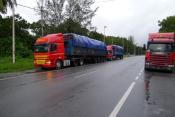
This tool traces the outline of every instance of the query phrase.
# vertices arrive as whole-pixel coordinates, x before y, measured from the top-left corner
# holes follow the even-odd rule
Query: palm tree
[[[13,1],[14,1],[14,4],[16,4],[16,0],[6,0],[0,0],[0,13],[4,13],[3,14],[7,12],[7,7],[8,7],[12,8],[13,6]]]

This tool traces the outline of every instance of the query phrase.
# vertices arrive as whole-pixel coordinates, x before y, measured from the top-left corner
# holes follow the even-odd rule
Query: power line
[[[38,11],[42,11],[40,9],[35,8],[24,5],[20,4],[17,3],[17,5],[22,7],[34,10]],[[114,1],[116,0],[101,0],[103,1],[94,2],[97,3],[102,3]],[[42,10],[44,12],[43,8]]]
[[[43,28],[44,26],[43,21],[44,23],[43,18],[43,12],[47,12],[46,11],[42,9],[44,8],[43,5],[43,0],[41,2],[41,9],[38,9],[30,7],[25,5],[20,4],[16,4],[18,5],[22,7],[23,7],[37,11],[40,11],[41,13],[41,29],[42,37],[44,33],[43,32]]]
[[[20,4],[17,4],[18,6],[30,9],[37,11],[43,12],[47,13],[46,9],[45,11],[43,5],[41,9],[39,9],[35,8],[24,5]]]
[[[16,5],[23,7],[34,10],[40,11],[42,10],[38,9],[24,5],[16,3],[18,4]],[[101,3],[114,1],[116,0],[101,0],[103,1],[94,2],[97,3]],[[43,11],[44,11],[44,10],[43,9]]]
[[[16,4],[22,7],[28,8],[29,9],[41,11],[41,10],[34,8],[24,5],[20,4]]]

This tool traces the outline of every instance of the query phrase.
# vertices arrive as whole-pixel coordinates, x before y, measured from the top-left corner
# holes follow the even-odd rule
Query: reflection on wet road
[[[161,71],[152,71],[148,72],[145,72],[145,94],[146,98],[145,113],[145,117],[174,117],[175,115],[175,108],[174,110],[175,102],[174,103],[175,96],[175,92],[174,94],[175,88],[175,74],[173,73],[169,73]]]
[[[145,78],[145,96],[147,103],[149,101],[150,95],[150,77],[151,76]]]
[[[10,77],[3,78],[0,82],[0,117],[145,117],[173,117],[175,111],[173,109],[175,96],[173,92],[175,91],[175,74],[165,73],[153,71],[153,72],[143,72],[144,59],[143,55],[142,56],[134,57],[127,58],[123,60],[111,61],[103,63],[95,64],[91,64],[79,67],[71,67],[60,70],[47,70],[31,73],[23,74],[18,76]]]

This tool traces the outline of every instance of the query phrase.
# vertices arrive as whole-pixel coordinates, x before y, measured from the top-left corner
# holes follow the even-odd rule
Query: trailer
[[[116,45],[108,45],[107,48],[108,53],[107,56],[107,60],[115,60],[119,58],[119,59],[123,59],[124,52],[123,47]]]
[[[100,41],[84,36],[78,35],[73,33],[61,34],[63,33],[59,33],[57,34],[50,34],[48,35],[37,39],[34,46],[34,65],[35,67],[52,68],[60,69],[65,66],[71,66],[69,65],[75,66],[79,65],[81,66],[86,62],[100,62],[105,61],[107,52],[106,45],[106,44]]]

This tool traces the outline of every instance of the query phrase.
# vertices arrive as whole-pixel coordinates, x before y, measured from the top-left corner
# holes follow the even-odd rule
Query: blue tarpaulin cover
[[[123,48],[123,47],[116,45],[112,45],[113,53],[113,55],[123,55],[123,51],[124,53]]]
[[[96,56],[105,56],[106,54],[106,44],[103,42],[93,39],[92,39],[88,37],[79,35],[72,33],[66,33],[68,34],[63,34],[64,42],[65,51],[65,55],[81,55],[79,56],[83,55]]]
[[[106,44],[103,42],[93,39],[92,39],[88,37],[75,34],[71,33],[66,33],[68,34],[64,34],[64,38],[67,43],[69,43],[69,46],[73,46],[87,48],[98,49],[102,50],[106,50]]]

